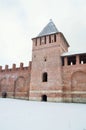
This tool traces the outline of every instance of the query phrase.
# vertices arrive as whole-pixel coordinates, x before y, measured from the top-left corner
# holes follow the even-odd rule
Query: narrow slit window
[[[62,57],[62,66],[64,66],[64,57]]]
[[[42,76],[42,80],[43,82],[47,82],[48,78],[48,76],[47,72],[44,72]]]
[[[56,34],[54,34],[54,42],[56,42]]]
[[[35,39],[35,46],[37,46],[37,39]]]
[[[51,43],[51,35],[49,35],[49,43]]]
[[[41,44],[41,36],[40,38],[40,46]]]
[[[46,43],[46,35],[45,37],[45,45]]]
[[[46,58],[44,60],[46,63]]]

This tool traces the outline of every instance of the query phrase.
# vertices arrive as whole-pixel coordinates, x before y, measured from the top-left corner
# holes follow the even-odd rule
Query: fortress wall
[[[26,99],[27,98],[28,100],[29,96],[29,90],[30,78],[31,66],[31,62],[29,62],[29,66],[25,67],[24,68],[23,63],[20,63],[20,67],[18,68],[17,69],[16,64],[13,64],[12,68],[10,70],[8,66],[9,65],[5,65],[5,69],[2,69],[1,65],[0,68],[0,95],[2,98],[2,95],[4,92],[7,93],[7,97],[20,98]]]
[[[67,65],[62,67],[62,71],[63,83],[63,94],[64,102],[86,102],[86,64],[77,64],[75,65]]]

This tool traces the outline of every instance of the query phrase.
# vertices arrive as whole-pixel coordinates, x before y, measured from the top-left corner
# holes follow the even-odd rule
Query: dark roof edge
[[[53,32],[55,33],[51,33],[46,35],[33,37],[32,40],[36,38],[38,38],[51,35],[61,33],[59,32]]]

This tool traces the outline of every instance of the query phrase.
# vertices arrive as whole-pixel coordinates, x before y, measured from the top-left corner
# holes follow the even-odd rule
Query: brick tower
[[[63,89],[62,72],[62,66],[61,55],[63,52],[67,52],[68,50],[69,45],[66,40],[62,33],[58,31],[58,30],[52,20],[49,21],[49,22],[43,29],[39,34],[38,36],[32,39],[33,44],[32,55],[32,62],[31,75],[30,88],[30,92],[29,96],[30,100],[38,100],[49,101],[53,101],[62,102],[63,100],[63,94],[62,96]]]

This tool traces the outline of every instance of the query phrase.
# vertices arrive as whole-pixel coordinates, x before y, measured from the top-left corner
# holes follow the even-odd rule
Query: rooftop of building
[[[71,52],[66,52],[61,55],[61,56],[65,57],[63,56],[67,56],[80,55],[85,54],[86,56],[86,52],[78,51],[74,52],[70,51]]]
[[[51,34],[55,34],[55,33],[61,33],[63,36],[65,38],[64,35],[60,32],[59,31],[54,23],[52,19],[50,19],[49,23],[42,30],[35,38],[38,38],[43,36],[51,35]],[[62,56],[72,56],[72,55],[77,55],[80,54],[81,55],[81,54],[86,54],[86,52],[76,51],[76,52],[66,52],[62,54]],[[66,41],[67,44],[69,48],[69,45],[68,42]],[[66,40],[66,39],[65,39]]]
[[[52,34],[57,33],[59,32],[56,26],[52,20],[51,18],[49,22],[43,29],[37,36],[38,37],[44,36]]]

